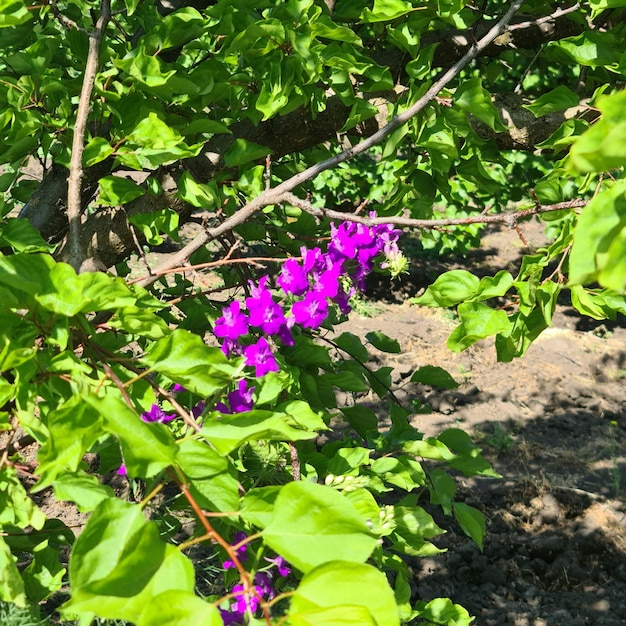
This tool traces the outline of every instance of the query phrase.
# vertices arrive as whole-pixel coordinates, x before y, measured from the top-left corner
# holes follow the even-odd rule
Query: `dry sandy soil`
[[[381,364],[395,365],[396,394],[408,408],[417,400],[428,404],[433,412],[413,417],[415,426],[430,436],[454,426],[470,432],[502,479],[460,478],[459,498],[483,511],[488,524],[482,553],[450,519],[439,521],[450,531],[434,542],[449,552],[413,563],[415,593],[423,600],[444,596],[466,607],[476,617],[475,626],[616,626],[626,624],[626,326],[623,318],[612,324],[583,320],[566,303],[559,305],[553,326],[532,345],[526,356],[511,363],[497,363],[493,342],[484,341],[459,354],[451,353],[444,344],[455,323],[447,311],[387,302],[371,317],[353,316],[345,329],[360,335],[376,329],[398,339],[404,351],[396,355],[377,354]],[[484,238],[486,252],[472,262],[478,274],[514,268],[523,251],[515,233],[493,233]],[[426,364],[444,367],[461,385],[453,391],[438,391],[408,381],[413,370]],[[400,301],[420,290],[418,268],[399,293],[387,293],[388,302]],[[541,229],[527,224],[525,238],[541,243]],[[380,286],[373,291],[381,298]]]

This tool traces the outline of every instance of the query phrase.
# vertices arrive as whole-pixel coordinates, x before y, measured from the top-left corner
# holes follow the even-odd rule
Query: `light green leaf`
[[[288,622],[290,626],[378,626],[369,610],[364,606],[341,605],[328,608],[312,609],[304,610],[297,613],[290,612],[288,618]]]
[[[201,435],[221,454],[228,454],[246,441],[270,440],[287,441],[295,441],[316,438],[317,431],[304,430],[292,426],[284,413],[259,410],[253,410],[248,412],[214,417],[206,421],[201,431]]]
[[[24,583],[15,562],[16,560],[7,544],[2,536],[0,536],[0,598],[3,602],[12,603],[22,607],[26,607],[26,599]]]
[[[410,1],[405,0],[375,0],[372,10],[365,8],[361,16],[361,21],[367,23],[371,22],[390,21],[416,10]]]
[[[580,101],[579,95],[572,91],[567,87],[563,85],[559,85],[554,89],[549,92],[544,94],[538,98],[531,104],[522,106],[532,112],[535,117],[539,117],[552,113],[565,110],[578,105]]]
[[[253,161],[261,159],[271,153],[271,149],[241,138],[235,140],[232,146],[226,152],[224,156],[224,161],[227,167],[235,167],[240,165],[244,165]]]
[[[139,416],[126,404],[117,388],[108,387],[98,396],[91,390],[86,390],[82,395],[83,401],[98,412],[102,420],[102,428],[117,438],[121,444],[124,461],[130,476],[144,478],[152,477],[174,464],[177,449],[172,436],[164,425],[156,423],[149,424],[142,421]]]
[[[482,86],[482,82],[480,78],[472,78],[461,83],[455,94],[455,104],[459,106],[462,110],[477,118],[493,130],[497,132],[504,132],[506,128],[500,119],[499,114],[492,102],[491,96]]]
[[[619,58],[617,49],[615,36],[610,32],[601,32],[594,30],[587,30],[579,35],[555,41],[549,42],[547,48],[551,51],[562,51],[566,56],[564,60],[569,58],[578,64],[591,67],[606,66],[610,66],[616,64]]]
[[[367,610],[378,626],[399,626],[400,620],[394,594],[384,573],[370,565],[337,560],[319,566],[306,574],[292,596],[289,615],[324,608],[343,607],[350,620],[354,615],[352,606]]]
[[[136,626],[189,626],[193,624],[205,626],[224,626],[219,610],[213,605],[192,593],[176,590],[170,590],[162,593],[153,598],[146,604]]]
[[[63,473],[54,480],[53,487],[55,496],[58,500],[75,502],[80,512],[93,511],[102,500],[115,497],[114,491],[107,485],[101,484],[95,476],[85,473],[87,472],[79,471],[75,473]]]
[[[184,171],[178,182],[178,191],[177,196],[193,206],[206,209],[215,209],[219,204],[219,197],[215,189],[211,186],[207,184],[201,184],[197,183],[189,172]]]
[[[481,550],[483,549],[483,539],[486,531],[484,515],[475,508],[460,502],[453,502],[452,507],[455,517],[465,534],[474,540]]]
[[[141,213],[135,214],[129,217],[129,222],[138,227],[146,239],[147,243],[151,245],[159,245],[163,243],[162,232],[175,241],[179,240],[178,228],[179,226],[179,215],[172,209],[166,208],[148,213]]]
[[[208,397],[224,389],[230,385],[233,379],[237,378],[242,368],[226,358],[219,348],[206,346],[199,336],[181,329],[177,329],[167,336],[157,342],[149,353],[143,357],[143,361],[154,370],[162,373],[191,391],[201,396]]]
[[[9,245],[17,252],[25,252],[29,253],[36,252],[54,252],[55,246],[47,243],[42,237],[38,230],[34,228],[29,220],[22,218],[9,218],[1,231],[1,237],[2,241]]]
[[[98,201],[104,205],[113,206],[124,205],[145,194],[145,189],[131,180],[117,176],[106,176],[99,179],[99,194]]]
[[[369,529],[365,521],[351,503],[343,496],[332,488],[313,483],[303,482],[293,482],[283,486],[276,500],[272,520],[263,532],[265,542],[274,550],[303,572],[307,572],[321,564],[338,559],[361,564],[369,557],[375,546],[377,541]]]
[[[596,195],[582,211],[574,233],[573,242],[569,265],[570,269],[570,285],[582,284],[597,280],[601,285],[622,294],[626,289],[626,181],[621,180],[610,188]]]
[[[626,157],[623,147],[626,141],[626,91],[622,91],[613,95],[604,97],[599,99],[597,105],[603,115],[590,128],[575,140],[570,153],[571,160],[575,167],[583,172],[598,171],[605,171],[618,168],[626,165]]]
[[[102,137],[94,137],[85,145],[83,156],[83,165],[86,167],[90,167],[108,158],[114,151],[107,140]]]
[[[451,270],[439,276],[432,285],[430,285],[422,295],[412,300],[413,303],[425,306],[448,307],[456,305],[474,296],[479,290],[480,282],[478,278],[466,270]]]
[[[473,618],[469,614],[466,609],[457,604],[453,604],[451,600],[447,598],[437,598],[427,603],[425,602],[418,602],[415,608],[419,618],[425,620],[429,624],[434,624],[442,626],[469,626],[473,622]]]
[[[194,576],[192,563],[173,546],[165,543],[161,540],[157,526],[152,522],[147,521],[140,507],[115,498],[104,500],[92,514],[74,546],[69,571],[72,596],[69,602],[64,605],[63,612],[68,615],[89,616],[95,614],[108,619],[124,619],[137,623],[146,608],[158,594],[171,591],[193,594]]]
[[[14,27],[24,23],[31,19],[31,11],[28,10],[24,2],[20,0],[0,0],[0,28]]]
[[[259,528],[263,529],[271,522],[274,512],[275,503],[281,488],[278,486],[267,486],[263,487],[250,489],[243,497],[241,501],[240,515],[243,520]]]
[[[461,322],[452,332],[448,338],[447,345],[452,351],[457,352],[464,350],[478,341],[500,333],[506,333],[511,327],[511,323],[505,311],[501,310],[495,310],[479,302],[464,302],[459,305],[457,310]]]

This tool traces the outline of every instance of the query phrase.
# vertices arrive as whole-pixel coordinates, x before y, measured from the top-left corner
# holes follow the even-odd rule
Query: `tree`
[[[519,357],[550,323],[558,296],[568,291],[579,312],[600,319],[626,312],[624,152],[626,49],[624,0],[596,0],[568,5],[532,0],[470,2],[462,0],[291,0],[175,2],[142,0],[29,4],[21,0],[0,0],[0,116],[3,210],[0,282],[3,297],[1,425],[9,434],[0,466],[9,512],[0,522],[19,539],[0,538],[4,584],[0,600],[37,602],[59,588],[65,572],[56,554],[72,533],[42,516],[18,479],[24,445],[38,443],[37,490],[53,485],[56,495],[93,514],[73,549],[69,613],[128,619],[141,624],[241,620],[258,610],[270,624],[273,602],[263,587],[262,554],[271,554],[274,577],[287,558],[298,569],[288,615],[293,623],[396,623],[400,620],[468,623],[466,612],[447,601],[429,606],[411,600],[404,555],[427,555],[439,530],[411,492],[423,489],[480,544],[485,529],[479,512],[454,500],[454,485],[445,468],[476,474],[491,472],[467,437],[457,430],[426,441],[409,426],[406,409],[391,404],[392,431],[379,433],[376,416],[361,407],[337,407],[333,388],[390,396],[389,372],[369,367],[367,347],[352,335],[320,335],[350,310],[348,299],[370,270],[402,273],[408,263],[397,247],[398,227],[418,231],[423,249],[465,251],[488,222],[514,228],[524,219],[538,217],[551,226],[553,244],[526,255],[517,277],[504,270],[482,280],[463,270],[444,273],[416,300],[421,305],[455,307],[460,321],[447,343],[456,351],[494,334],[499,359]],[[237,572],[240,586],[221,596],[221,612],[194,595],[190,563],[141,512],[168,483],[176,483],[185,507],[197,515],[199,531],[184,547],[202,541],[217,543]],[[145,481],[149,493],[140,505],[124,503],[81,464],[86,452],[99,453],[99,476],[124,466],[132,478]],[[318,452],[309,442],[339,414],[358,436]],[[187,276],[190,270],[218,272],[235,297],[217,304]],[[182,226],[195,224],[194,235],[154,268],[144,248],[180,239]],[[282,466],[284,487],[267,484],[252,459]],[[425,368],[413,376],[440,386],[455,384],[446,373]],[[244,566],[240,550],[256,540],[263,546],[251,568]],[[390,509],[375,498],[391,487],[408,492]],[[394,340],[374,333],[367,340],[379,349],[397,350]],[[12,556],[22,550],[35,555],[21,575]],[[146,265],[140,276],[129,274],[128,260],[136,252]],[[518,303],[510,314],[493,306],[494,299],[507,296]],[[202,341],[211,328],[222,349]],[[24,544],[28,525],[39,531]],[[394,592],[377,568],[392,576]],[[422,467],[418,457],[441,464]],[[224,516],[215,525],[207,511]]]

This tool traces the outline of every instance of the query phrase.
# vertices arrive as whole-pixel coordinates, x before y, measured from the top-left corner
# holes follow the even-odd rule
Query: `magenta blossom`
[[[249,346],[244,349],[245,363],[247,365],[255,367],[255,377],[261,377],[270,372],[275,372],[280,370],[266,339],[262,337],[256,343]]]
[[[318,293],[314,292],[308,292],[303,300],[294,303],[292,307],[292,313],[294,318],[297,323],[306,328],[316,329],[320,327],[328,315],[328,305],[326,299]]]
[[[239,301],[233,301],[229,306],[222,309],[222,317],[218,318],[215,322],[213,331],[216,337],[220,337],[225,339],[236,340],[240,337],[248,333],[248,316],[241,312],[241,306]]]
[[[216,405],[216,409],[225,414],[236,413],[241,413],[249,411],[253,408],[253,394],[255,387],[248,388],[248,383],[244,378],[238,382],[238,389],[233,391],[228,394],[228,406],[224,403],[221,402]]]
[[[179,416],[176,414],[166,414],[157,404],[152,404],[151,408],[147,412],[142,413],[141,418],[144,422],[151,423],[167,423],[177,418]]]

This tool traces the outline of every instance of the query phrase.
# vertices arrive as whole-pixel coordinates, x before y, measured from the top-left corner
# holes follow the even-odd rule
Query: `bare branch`
[[[426,230],[443,227],[476,224],[501,223],[513,228],[519,220],[536,215],[544,213],[582,208],[588,204],[587,200],[578,199],[549,205],[543,205],[537,204],[531,208],[513,212],[506,212],[493,215],[483,214],[461,218],[417,219],[406,217],[379,217],[371,218],[360,215],[341,212],[313,206],[310,202],[301,199],[290,193],[285,193],[284,201],[316,217],[342,221],[348,221],[360,223],[370,227],[379,224],[388,224]]]
[[[290,178],[272,189],[267,189],[218,226],[201,233],[191,242],[161,265],[156,268],[156,272],[180,265],[192,254],[212,239],[217,237],[243,223],[263,207],[279,203],[284,199],[284,195],[299,185],[314,178],[319,174],[366,151],[380,142],[395,130],[424,109],[445,87],[453,79],[496,38],[502,34],[515,13],[519,10],[524,0],[514,0],[506,13],[488,33],[479,41],[456,63],[439,77],[420,99],[405,111],[395,117],[386,125],[371,136],[339,154],[314,165]],[[157,278],[148,277],[139,283],[143,286],[151,284]]]
[[[80,235],[81,221],[81,186],[83,173],[82,160],[84,149],[84,140],[91,103],[91,97],[98,68],[100,47],[106,27],[111,15],[110,0],[102,0],[100,15],[97,21],[95,30],[89,34],[89,48],[78,106],[73,135],[71,160],[68,181],[67,214],[69,226],[67,245],[67,260],[78,271],[83,261],[83,254]]]

